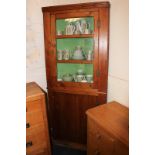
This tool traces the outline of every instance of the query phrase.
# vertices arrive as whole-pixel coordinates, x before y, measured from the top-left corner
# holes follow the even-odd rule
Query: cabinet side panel
[[[51,28],[50,21],[50,13],[46,12],[44,13],[43,14],[44,30],[44,39],[45,53],[45,57],[46,69],[46,73],[47,85],[50,85],[50,68],[52,67],[50,61],[51,63],[50,51],[49,53],[50,49],[51,41],[50,33],[51,31],[50,26]]]
[[[107,87],[108,71],[108,58],[109,42],[109,8],[100,8],[99,11],[99,39],[100,37],[99,42],[99,69],[100,73],[99,86],[98,84],[99,88],[99,92],[100,91],[107,93]]]

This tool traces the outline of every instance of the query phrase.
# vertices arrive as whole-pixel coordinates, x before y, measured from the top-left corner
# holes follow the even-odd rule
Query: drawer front
[[[43,109],[42,108],[42,100],[40,99],[41,100],[37,100],[26,102],[26,112],[31,112],[39,110]]]
[[[32,128],[28,131],[27,130],[26,137],[26,151],[27,153],[31,153],[38,150],[42,149],[47,148],[47,141],[45,133],[45,128],[43,123],[40,124]]]
[[[43,114],[41,110],[39,111],[40,110],[32,112],[27,112],[26,115],[26,127],[29,128],[34,125],[38,124],[44,121],[43,116]]]
[[[114,151],[114,139],[105,132],[104,131],[97,123],[90,119],[88,119],[88,137],[87,141],[88,145],[88,155],[113,155]]]

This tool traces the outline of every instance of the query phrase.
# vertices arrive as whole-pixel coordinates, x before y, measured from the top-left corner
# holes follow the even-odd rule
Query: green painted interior
[[[75,18],[61,19],[57,19],[56,22],[56,30],[59,31],[65,32],[65,29],[68,24],[72,23],[74,26],[76,22],[79,21],[85,20],[89,25],[89,31],[90,29],[93,33],[94,29],[94,17],[86,17],[84,18]]]
[[[57,50],[63,50],[68,49],[70,51],[70,55],[72,56],[74,51],[76,50],[76,46],[80,46],[82,49],[83,53],[87,53],[88,50],[92,50],[93,52],[94,47],[94,43],[93,38],[67,38],[65,39],[57,39]]]
[[[94,47],[94,43],[93,38],[64,38],[62,39],[58,39],[56,40],[57,46],[56,45],[57,50],[64,50],[66,49],[70,51],[70,56],[72,56],[74,51],[76,50],[76,46],[81,46],[83,53],[87,53],[88,50],[92,50],[93,52]],[[92,74],[93,76],[93,64],[86,64],[62,63],[57,63],[57,78],[61,78],[63,75],[68,74],[72,74],[72,75],[76,74],[78,69],[83,69],[85,74]],[[89,22],[89,29],[92,31],[94,31],[94,18],[92,17],[88,17],[84,18],[74,18],[74,21],[70,22],[69,22],[68,18],[67,20],[63,19],[57,19],[56,22],[56,27],[57,31],[63,31],[64,33],[66,26],[70,23],[72,23],[74,25],[76,21],[81,20],[79,21],[86,20],[88,24]]]
[[[78,69],[83,69],[83,70],[86,75],[88,74],[92,74],[93,76],[93,64],[77,64],[63,63],[57,63],[57,72],[58,70],[57,75],[57,77],[60,78],[64,75],[66,74],[70,74],[74,75],[76,74]]]

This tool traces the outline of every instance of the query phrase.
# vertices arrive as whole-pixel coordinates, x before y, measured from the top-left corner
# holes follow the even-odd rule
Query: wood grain
[[[99,106],[95,108],[90,109],[86,112],[88,117],[88,121],[87,123],[88,127],[87,138],[87,150],[88,155],[94,155],[95,151],[96,151],[103,155],[128,155],[129,153],[129,112],[128,108],[116,102],[112,102],[107,104]]]
[[[67,10],[71,10],[82,9],[80,8],[84,9],[87,8],[91,9],[94,8],[92,9],[97,8],[108,7],[108,8],[110,7],[110,3],[108,2],[91,2],[89,3],[84,3],[76,4],[62,5],[52,6],[46,7],[42,7],[42,11],[44,12],[48,12],[49,10],[49,12]]]
[[[46,70],[48,93],[48,102],[50,122],[50,127],[53,141],[65,142],[79,146],[86,145],[86,132],[87,130],[86,117],[85,113],[87,109],[94,107],[101,104],[105,104],[107,100],[108,59],[109,31],[109,9],[110,5],[109,2],[97,2],[93,3],[86,3],[76,4],[57,6],[51,6],[42,8],[44,20],[44,31],[46,63]],[[69,61],[62,60],[60,61],[56,60],[56,39],[75,38],[87,38],[93,38],[94,42],[94,57],[93,61],[85,61],[67,60]],[[57,63],[75,63],[86,64],[93,63],[93,76],[94,80],[93,83],[67,82],[61,81],[57,81]],[[94,30],[93,34],[71,35],[56,35],[56,23],[55,23],[57,19],[74,18],[79,18],[82,17],[94,17]],[[70,145],[71,147],[74,145]]]
[[[36,83],[32,82],[26,85],[26,122],[27,126],[26,131],[26,142],[27,146],[26,148],[26,152],[28,155],[37,154],[51,155],[51,149],[49,136],[48,125],[47,115],[46,111],[45,94],[43,91]]]
[[[54,128],[53,129],[53,135],[54,139],[79,143],[86,144],[86,116],[85,111],[90,108],[96,106],[96,97],[90,96],[85,96],[81,97],[81,95],[73,95],[62,93],[54,93],[53,95],[54,97],[54,101],[51,106],[51,110],[53,115],[52,123]]]

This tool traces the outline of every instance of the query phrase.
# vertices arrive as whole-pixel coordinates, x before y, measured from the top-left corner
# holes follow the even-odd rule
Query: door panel
[[[61,93],[54,93],[54,102],[51,103],[51,109],[53,114],[52,117],[53,136],[55,140],[56,139],[66,141],[70,141],[72,142],[86,144],[86,113],[85,115],[86,110],[95,106],[96,106],[96,101],[97,97],[95,96],[81,95],[77,95]]]

